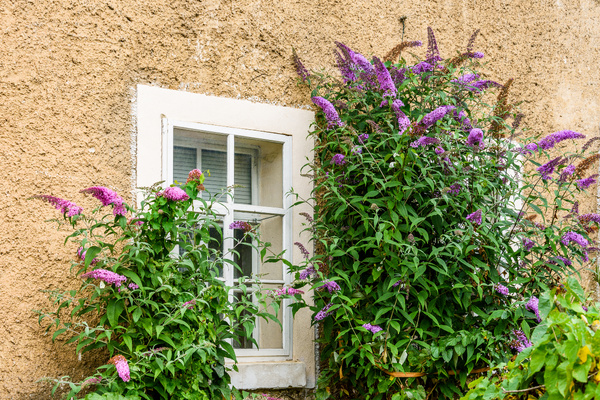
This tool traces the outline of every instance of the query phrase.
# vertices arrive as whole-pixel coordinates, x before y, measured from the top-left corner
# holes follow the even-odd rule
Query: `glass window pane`
[[[254,256],[255,251],[251,245],[252,243],[252,238],[245,234],[243,230],[237,229],[234,232],[234,261],[237,267],[234,267],[234,279],[237,279],[241,277],[251,277],[253,272]]]
[[[260,349],[283,349],[283,336],[281,327],[275,322],[270,320],[266,321],[263,319],[257,320],[258,326],[259,338],[258,343]],[[264,289],[269,290],[275,290],[281,288],[281,285],[265,285]],[[278,320],[283,323],[283,314],[282,312],[283,304],[277,315]],[[268,299],[267,304],[274,300]],[[273,312],[271,308],[268,311]]]

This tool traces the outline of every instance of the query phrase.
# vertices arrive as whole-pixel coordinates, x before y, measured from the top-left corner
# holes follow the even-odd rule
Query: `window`
[[[211,172],[205,183],[204,199],[217,198],[224,204],[216,207],[225,240],[214,245],[227,251],[233,247],[241,232],[229,230],[230,223],[236,220],[247,221],[259,231],[263,240],[271,243],[274,252],[284,251],[288,260],[298,263],[303,257],[293,244],[296,240],[306,243],[302,236],[303,222],[300,212],[311,212],[309,207],[289,209],[295,199],[286,195],[291,188],[303,198],[310,198],[312,185],[310,179],[300,174],[301,169],[312,157],[312,143],[305,138],[315,115],[310,111],[138,85],[133,113],[137,118],[132,150],[135,167],[133,171],[136,187],[145,187],[162,180],[167,184],[186,181],[189,170],[196,168]],[[232,374],[232,382],[240,389],[301,387],[315,387],[315,370],[313,336],[314,332],[310,325],[310,311],[301,310],[292,322],[290,310],[284,308],[280,317],[284,327],[282,331],[277,324],[259,323],[253,334],[260,348],[253,348],[250,343],[235,343],[239,372]],[[258,255],[241,246],[238,260],[242,267],[241,271],[234,271],[228,264],[223,267],[222,277],[233,287],[241,276],[258,275],[266,288],[280,287],[290,281],[283,265],[272,263],[261,265]],[[222,196],[222,189],[234,185],[233,196]],[[230,296],[241,296],[234,289]]]

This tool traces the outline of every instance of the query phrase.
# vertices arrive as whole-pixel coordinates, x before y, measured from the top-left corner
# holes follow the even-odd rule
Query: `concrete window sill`
[[[306,367],[303,362],[289,361],[284,361],[280,362],[264,362],[238,363],[238,372],[234,371],[230,371],[231,382],[234,387],[245,390],[262,389],[268,389],[302,388],[306,387]]]

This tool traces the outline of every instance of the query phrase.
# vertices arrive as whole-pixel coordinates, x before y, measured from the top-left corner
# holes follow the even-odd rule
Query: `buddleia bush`
[[[406,51],[417,52],[421,42],[403,42],[382,59],[365,57],[339,42],[335,53],[340,77],[306,69],[295,53],[294,58],[301,82],[309,87],[317,112],[311,138],[315,140],[314,162],[306,166],[314,177],[314,217],[307,222],[316,254],[297,266],[295,287],[310,285],[314,290],[313,319],[319,327],[320,373],[318,380],[318,398],[363,399],[454,398],[465,392],[466,383],[491,366],[504,362],[530,345],[532,329],[539,323],[538,299],[540,291],[557,286],[566,275],[572,275],[596,248],[590,234],[596,230],[600,215],[579,213],[575,195],[595,182],[596,175],[588,176],[590,161],[583,155],[596,141],[585,142],[585,149],[563,155],[562,142],[585,139],[583,134],[567,130],[528,139],[519,136],[522,116],[508,98],[512,79],[501,85],[481,73],[483,53],[472,50],[477,32],[471,38],[465,50],[448,59],[442,59],[431,28],[424,59]]]

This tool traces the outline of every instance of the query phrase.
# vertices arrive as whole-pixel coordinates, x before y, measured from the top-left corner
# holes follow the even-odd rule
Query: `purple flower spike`
[[[372,325],[369,323],[367,323],[361,326],[374,334],[379,332],[383,330],[380,326],[376,325]]]
[[[501,284],[497,284],[495,287],[496,292],[504,296],[508,296],[509,294],[509,289],[505,286]]]
[[[571,164],[572,165],[569,165],[562,170],[559,180],[559,182],[566,182],[567,178],[574,174],[575,169],[575,165]]]
[[[367,134],[361,134],[359,135],[358,136],[358,141],[360,144],[364,144],[367,140],[369,137],[369,135]]]
[[[124,382],[128,382],[130,379],[130,370],[127,361],[125,357],[121,355],[113,356],[109,361],[109,363],[114,364],[116,368],[118,375]]]
[[[337,282],[333,281],[326,281],[317,289],[325,289],[325,288],[330,292],[328,293],[332,293],[335,291],[340,291],[341,289]]]
[[[547,180],[551,179],[551,175],[554,171],[556,167],[557,167],[566,161],[566,159],[564,159],[560,156],[553,159],[537,168],[537,170],[541,175],[542,180]]]
[[[542,139],[538,144],[538,146],[545,150],[551,149],[557,144],[565,140],[572,139],[579,139],[587,137],[580,133],[568,130],[556,132],[551,134]]]
[[[470,214],[466,217],[467,220],[471,222],[475,225],[481,225],[482,221],[482,213],[481,209],[478,209],[478,210]]]
[[[248,232],[252,230],[252,227],[248,222],[244,221],[234,221],[234,222],[230,224],[229,229],[234,229],[232,230],[239,229],[245,231],[243,232]]]
[[[327,316],[331,315],[331,312],[327,311],[331,308],[332,304],[333,303],[329,303],[321,310],[315,315],[314,320],[316,321],[320,321],[327,317]]]
[[[437,155],[440,155],[444,153],[446,151],[443,148],[438,146],[438,147],[434,148],[436,149],[434,150]]]
[[[59,210],[68,217],[72,217],[76,215],[80,215],[83,211],[83,208],[78,206],[74,203],[57,197],[46,195],[37,195],[32,198],[37,198],[42,200],[54,206],[58,210]]]
[[[308,267],[301,271],[300,272],[299,277],[301,280],[305,280],[312,276],[312,275],[316,275],[316,270],[314,266],[313,265],[309,265]]]
[[[313,103],[321,108],[325,114],[326,118],[328,122],[327,129],[330,129],[336,126],[342,127],[344,124],[341,120],[334,106],[326,99],[322,97],[316,96],[312,98]]]
[[[513,330],[513,334],[515,335],[517,339],[510,344],[510,347],[514,349],[519,353],[527,348],[532,346],[532,344],[521,330]]]
[[[139,286],[138,285],[134,283],[130,283],[128,286],[128,287],[130,290],[134,290],[139,289]]]
[[[565,233],[561,239],[561,243],[562,243],[566,246],[568,246],[570,242],[574,242],[584,248],[588,247],[589,243],[583,236],[575,232],[571,231],[570,231],[566,233]]]
[[[391,107],[395,113],[397,117],[399,126],[399,134],[402,135],[410,125],[410,121],[406,115],[404,114],[400,108],[404,105],[402,101],[400,100],[394,100],[392,103]]]
[[[428,72],[433,71],[434,67],[429,63],[425,61],[419,63],[412,67],[412,71],[415,75],[419,75],[425,72]]]
[[[461,189],[461,185],[459,183],[455,183],[449,187],[448,193],[453,195],[457,195],[459,194]]]
[[[538,306],[539,301],[537,297],[533,296],[531,298],[526,305],[526,309],[532,312],[536,315],[536,319],[539,324],[541,322],[541,318],[539,313]]]
[[[470,147],[474,147],[476,146],[483,147],[484,143],[483,142],[483,132],[481,129],[475,128],[476,129],[471,129],[466,142],[466,145]]]
[[[428,26],[428,50],[426,54],[426,60],[430,63],[436,63],[442,60],[439,51],[436,39],[432,28]]]
[[[335,154],[332,158],[332,162],[337,165],[340,166],[346,163],[345,157],[343,154],[337,153],[339,154]]]
[[[439,139],[425,136],[424,136],[411,143],[410,146],[414,148],[423,147],[427,146],[431,144],[439,144]]]
[[[528,238],[524,237],[522,240],[523,248],[527,251],[529,251],[534,247],[535,243],[534,241]]]
[[[397,90],[389,72],[383,63],[378,57],[374,57],[376,75],[379,83],[380,89],[384,94],[384,96],[396,97]]]
[[[294,246],[295,244],[297,246],[304,257],[306,259],[308,259],[310,257],[310,253],[309,252],[301,242],[294,242]]]
[[[109,284],[113,284],[117,287],[120,287],[122,283],[128,279],[124,276],[108,270],[102,269],[97,269],[89,272],[85,273],[80,276],[83,279],[91,278],[94,279],[101,280]]]
[[[575,181],[579,189],[586,189],[593,184],[596,183],[596,179],[594,178],[598,177],[598,173],[593,175],[587,178]]]
[[[433,125],[439,120],[445,116],[448,112],[456,108],[455,106],[440,106],[434,110],[424,116],[420,124],[427,128]]]
[[[123,199],[114,191],[105,187],[98,186],[96,187],[92,187],[82,190],[81,189],[81,193],[86,193],[90,194],[97,199],[101,201],[102,206],[107,206],[111,204],[113,205],[113,215],[126,215],[126,210],[123,203],[124,203]]]

